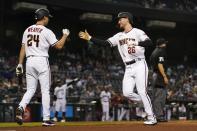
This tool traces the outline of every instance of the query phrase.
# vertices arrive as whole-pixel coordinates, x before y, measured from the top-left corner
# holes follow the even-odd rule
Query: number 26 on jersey
[[[128,47],[128,54],[131,54],[136,52],[135,47],[136,46],[131,46],[133,47]]]

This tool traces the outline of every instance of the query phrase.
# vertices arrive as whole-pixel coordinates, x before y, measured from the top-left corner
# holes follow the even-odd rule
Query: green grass
[[[95,122],[87,121],[79,122],[75,122],[71,121],[73,122],[64,122],[66,123],[57,122],[56,125],[61,126],[96,126],[113,125],[126,125],[130,124],[135,125],[142,125],[143,123],[143,121],[122,121],[118,122],[118,121],[109,122],[93,121]],[[23,125],[21,126],[16,123],[12,122],[4,122],[0,123],[0,128],[5,127],[29,127],[42,126],[42,123],[40,122],[27,122],[23,123]],[[172,125],[176,124],[185,125],[195,125],[195,126],[197,125],[197,121],[193,120],[188,120],[186,121],[170,121],[166,123],[161,123],[163,124]]]
[[[16,124],[18,123],[12,122],[8,122],[10,123],[5,122],[1,122],[3,123],[0,123],[0,127],[20,127],[20,125]],[[29,126],[27,127],[35,126],[39,126],[42,124],[39,122],[32,122],[30,123],[25,123],[21,126]]]
[[[90,121],[86,122],[64,122],[66,123],[57,122],[56,124],[60,126],[88,126],[86,125],[90,126],[92,125],[96,126],[109,125],[116,125],[123,124],[134,123],[138,124],[136,123],[142,123],[142,121],[140,122],[133,121],[129,122],[102,122],[98,121],[94,122],[89,122]],[[8,122],[2,122],[1,124],[0,122],[0,127],[22,127],[16,123],[12,122],[6,123]],[[31,127],[40,126],[43,124],[40,122],[24,122],[22,126]]]

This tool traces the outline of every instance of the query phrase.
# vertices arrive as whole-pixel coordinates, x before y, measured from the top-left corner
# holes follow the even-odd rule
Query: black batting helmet
[[[130,23],[133,24],[133,15],[131,13],[127,12],[121,12],[119,13],[118,14],[117,19],[119,20],[121,18],[128,18]]]
[[[38,20],[42,19],[44,16],[49,17],[51,18],[52,16],[49,11],[48,9],[44,8],[40,8],[36,10],[35,13],[35,19]]]

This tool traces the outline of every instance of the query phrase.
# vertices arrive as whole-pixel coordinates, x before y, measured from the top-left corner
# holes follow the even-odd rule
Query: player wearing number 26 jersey
[[[149,125],[154,125],[158,122],[157,121],[153,112],[151,102],[146,90],[147,85],[148,71],[147,65],[145,59],[144,53],[145,51],[145,47],[150,46],[152,45],[152,41],[150,39],[145,33],[145,32],[139,29],[133,27],[133,20],[132,15],[128,12],[120,12],[117,17],[119,27],[122,31],[116,34],[105,41],[96,38],[89,35],[87,31],[83,32],[79,32],[79,36],[81,39],[88,40],[92,41],[95,44],[100,45],[104,45],[117,46],[120,54],[125,65],[125,72],[122,85],[123,95],[129,99],[135,101],[142,102],[144,106],[146,114],[147,114],[147,121],[144,122],[144,124]],[[137,93],[133,92],[135,87],[137,88]]]
[[[137,42],[143,41],[150,38],[141,30],[136,28],[134,28],[131,31],[127,32],[120,32],[115,35],[107,40],[111,45],[112,46],[117,46],[120,54],[124,63],[128,62],[134,59],[139,58],[144,59],[145,57],[144,55],[145,49],[144,47],[136,45],[136,46],[133,45]]]

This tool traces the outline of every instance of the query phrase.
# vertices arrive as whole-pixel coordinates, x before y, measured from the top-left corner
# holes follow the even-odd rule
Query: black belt
[[[135,58],[134,60],[127,62],[125,62],[126,65],[130,65],[135,63],[136,62]]]
[[[25,58],[36,57],[48,57],[46,56],[38,56],[34,55],[30,55]]]
[[[62,98],[56,98],[59,99],[64,99]]]
[[[30,55],[25,58],[34,57],[35,57],[35,55]]]
[[[125,62],[126,65],[130,65],[136,63],[136,61],[139,61],[143,59],[141,58],[136,58],[138,59],[134,59],[128,62]]]

